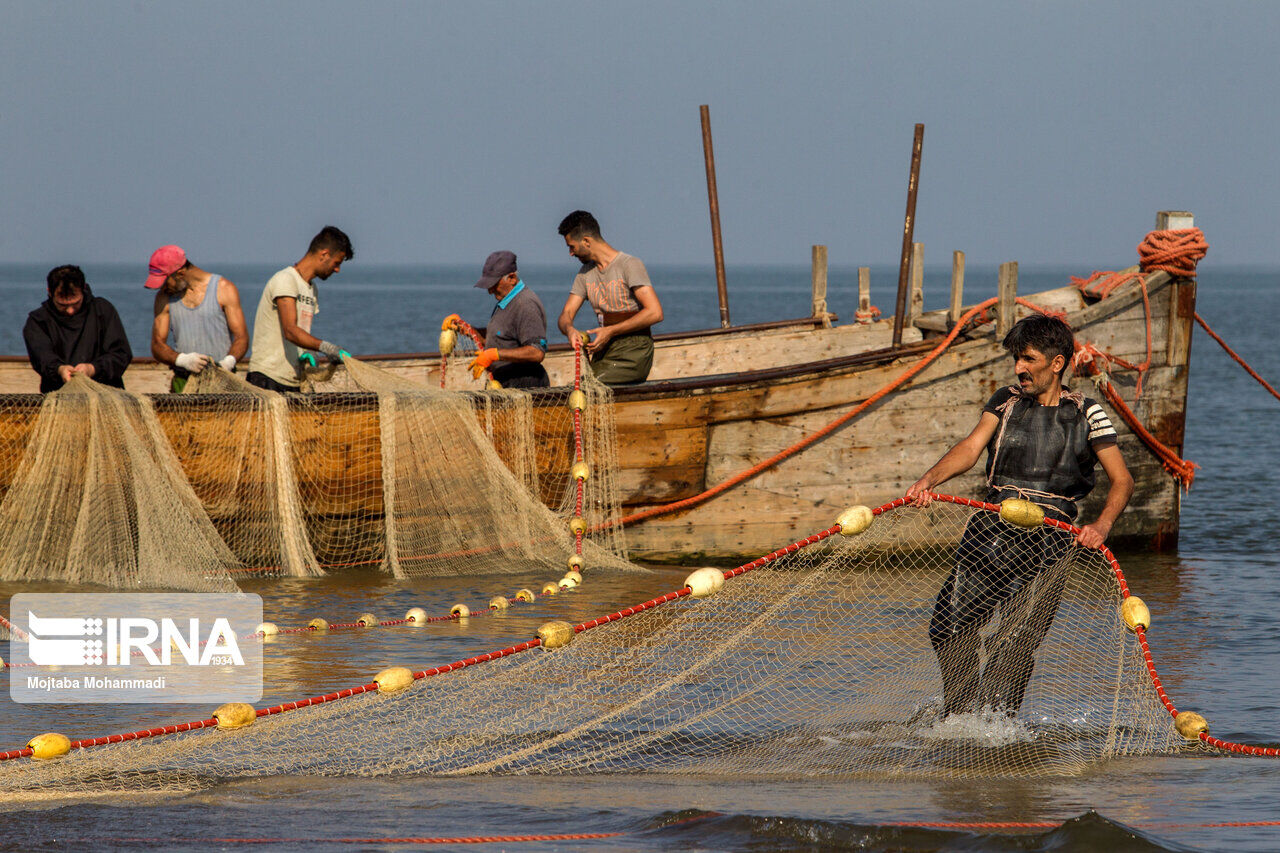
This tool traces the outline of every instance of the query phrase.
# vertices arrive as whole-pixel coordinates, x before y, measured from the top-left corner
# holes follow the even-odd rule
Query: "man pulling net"
[[[986,448],[987,501],[993,503],[1012,497],[1032,500],[1051,517],[1074,523],[1078,503],[1094,489],[1096,464],[1100,462],[1110,481],[1106,502],[1097,519],[1083,527],[1075,539],[1081,546],[1095,549],[1102,545],[1135,488],[1117,444],[1116,431],[1099,403],[1063,386],[1063,377],[1074,352],[1074,336],[1065,321],[1037,314],[1017,322],[1002,342],[1013,358],[1018,384],[998,390],[985,405],[977,426],[906,491],[918,507],[928,506],[934,488],[971,468]],[[943,715],[971,712],[986,708],[1012,715],[1020,708],[1034,664],[1034,654],[1053,623],[1067,578],[1071,535],[1047,526],[1016,534],[990,514],[980,513],[969,522],[955,556],[954,565],[937,596],[928,632],[943,678]],[[980,669],[980,631],[998,610],[1001,623],[986,644],[986,670]]]

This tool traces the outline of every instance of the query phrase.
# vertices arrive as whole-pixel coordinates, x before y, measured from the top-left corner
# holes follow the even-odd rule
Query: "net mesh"
[[[125,588],[169,588],[196,591],[231,591],[237,587],[229,574],[239,563],[209,519],[164,434],[150,400],[76,375],[61,389],[45,396],[29,425],[21,457],[0,507],[0,579],[110,585]]]
[[[189,377],[182,396],[159,398],[166,433],[200,502],[240,565],[260,573],[303,577],[323,575],[307,534],[294,466],[293,444],[287,403],[283,395],[266,391],[215,365]]]
[[[593,620],[563,649],[536,648],[420,679],[402,693],[362,695],[258,719],[248,730],[198,732],[78,751],[54,762],[0,762],[0,788],[12,797],[52,791],[197,787],[224,779],[276,774],[339,775],[646,772],[746,776],[954,776],[1074,774],[1111,757],[1172,751],[1181,744],[1147,677],[1137,643],[1119,618],[1119,584],[1100,552],[1082,549],[1060,530],[1015,528],[988,511],[936,504],[888,511],[858,537],[828,539],[726,580],[723,590],[707,598],[682,597],[621,618]],[[939,635],[972,641],[975,658],[967,663]],[[1021,661],[1034,663],[1016,697]],[[971,593],[963,614],[946,612]]]
[[[346,370],[334,375],[371,394],[377,415],[386,567],[398,576],[526,571],[531,568],[566,569],[568,557],[579,549],[566,521],[575,516],[583,518],[589,530],[582,551],[588,567],[628,568],[621,528],[608,522],[616,520],[618,504],[611,477],[616,466],[616,445],[607,389],[595,382],[586,407],[592,427],[583,431],[582,451],[592,471],[583,484],[583,511],[576,511],[577,481],[570,474],[577,450],[567,388],[532,392],[515,390],[441,391],[353,359],[346,359]],[[366,547],[363,543],[349,543],[344,550],[355,554]],[[325,419],[331,423],[334,414],[329,407]]]

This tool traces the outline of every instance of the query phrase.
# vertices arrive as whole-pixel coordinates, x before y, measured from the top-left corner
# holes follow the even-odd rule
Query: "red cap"
[[[187,258],[183,249],[176,245],[166,245],[156,250],[151,256],[149,264],[149,275],[145,282],[145,287],[153,289],[159,288],[169,276],[183,267],[187,262]]]

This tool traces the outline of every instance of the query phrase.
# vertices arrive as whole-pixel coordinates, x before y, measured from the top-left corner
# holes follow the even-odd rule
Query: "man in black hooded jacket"
[[[46,393],[59,389],[75,374],[83,374],[103,384],[123,388],[122,376],[131,361],[132,351],[116,309],[107,299],[93,296],[80,267],[68,265],[52,269],[47,276],[48,298],[39,308],[29,314],[23,333],[32,367],[40,376],[40,393]]]

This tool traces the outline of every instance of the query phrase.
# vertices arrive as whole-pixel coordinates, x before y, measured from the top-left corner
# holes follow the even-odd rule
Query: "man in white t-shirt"
[[[335,226],[326,226],[312,239],[307,252],[299,262],[276,273],[268,282],[259,302],[254,323],[250,371],[245,379],[255,386],[280,392],[295,392],[300,390],[303,362],[315,364],[314,356],[305,350],[317,350],[334,362],[347,354],[337,346],[314,336],[311,331],[313,319],[318,313],[318,297],[315,280],[326,280],[340,269],[342,263],[353,258],[354,253],[348,236]]]

